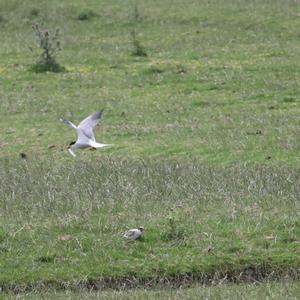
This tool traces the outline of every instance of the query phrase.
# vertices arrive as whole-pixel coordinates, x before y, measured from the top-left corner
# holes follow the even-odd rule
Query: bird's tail
[[[110,147],[114,145],[112,144],[103,144],[95,142],[92,142],[90,145],[92,146],[90,147],[97,148]]]

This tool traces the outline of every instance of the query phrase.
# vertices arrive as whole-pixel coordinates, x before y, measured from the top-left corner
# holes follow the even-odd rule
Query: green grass
[[[235,280],[299,274],[299,240],[300,236],[299,209],[299,54],[299,4],[294,1],[265,0],[261,1],[231,0],[195,1],[89,1],[32,1],[0,0],[0,208],[0,286],[5,287],[54,282],[58,284],[105,278],[121,279],[127,277],[143,280],[147,278],[172,278],[186,274],[197,277],[222,279],[226,275]],[[76,160],[69,156],[65,147],[75,136],[75,132],[57,120],[63,116],[76,123],[100,107],[105,109],[100,125],[94,130],[98,141],[116,145],[105,151],[79,151]],[[37,48],[31,25],[37,21],[52,32],[58,27],[61,33],[62,50],[56,60],[67,71],[59,73],[37,73],[30,71],[38,56],[27,48]],[[139,242],[130,243],[122,239],[122,234],[127,228],[145,225],[145,238]],[[136,40],[147,53],[147,57],[132,56],[136,49],[131,35],[134,29]],[[25,153],[29,160],[20,160],[20,153]]]
[[[26,282],[36,283],[40,281],[75,282],[80,279],[115,278],[117,282],[128,276],[140,280],[155,277],[172,278],[186,273],[209,283],[214,276],[220,280],[227,275],[230,280],[255,280],[268,276],[277,278],[290,272],[296,276],[299,265],[299,237],[300,233],[299,212],[299,171],[281,167],[259,166],[255,168],[241,167],[223,168],[207,167],[195,162],[162,161],[158,162],[117,160],[104,156],[101,161],[89,160],[66,161],[63,165],[56,161],[5,163],[1,175],[1,268],[0,281],[5,289],[11,285]],[[140,225],[145,226],[145,236],[141,241],[131,242],[123,239],[122,235],[127,229]]]
[[[135,157],[199,157],[203,161],[216,164],[233,164],[241,161],[260,162],[271,156],[273,160],[294,164],[298,162],[299,145],[297,141],[299,121],[298,76],[299,63],[298,30],[300,19],[297,15],[298,4],[294,1],[266,1],[261,2],[235,1],[213,1],[202,3],[190,0],[183,6],[181,1],[144,1],[138,3],[138,17],[135,16],[136,1],[90,1],[88,7],[78,1],[31,1],[24,4],[2,0],[0,4],[1,14],[5,20],[2,24],[2,45],[0,49],[1,97],[0,107],[1,156],[15,157],[20,152],[47,157],[51,151],[57,157],[61,157],[61,150],[76,134],[56,120],[63,115],[77,122],[100,106],[106,109],[100,129],[96,130],[96,135],[104,141],[118,145],[108,151],[116,155]],[[69,71],[63,73],[34,74],[28,70],[36,59],[28,49],[35,46],[35,37],[30,25],[43,19],[44,27],[53,31],[56,27],[61,28],[61,41],[63,50],[56,60]],[[148,58],[131,57],[133,46],[131,35],[132,29],[136,30],[138,40],[145,48]],[[81,14],[87,15],[86,20],[77,20]],[[48,151],[48,146],[54,144],[56,148]],[[254,135],[258,129],[263,135]],[[7,135],[10,128],[16,131]]]
[[[239,299],[243,300],[248,299],[299,299],[300,287],[298,282],[284,281],[280,283],[245,284],[237,285],[230,285],[200,286],[195,286],[191,288],[173,290],[169,289],[163,290],[146,290],[139,289],[127,291],[114,291],[92,292],[70,292],[70,291],[51,294],[52,293],[32,293],[19,295],[17,299],[99,299],[105,299],[109,300],[126,299],[172,299],[176,300],[183,299]],[[15,296],[7,296],[7,299],[15,299]]]

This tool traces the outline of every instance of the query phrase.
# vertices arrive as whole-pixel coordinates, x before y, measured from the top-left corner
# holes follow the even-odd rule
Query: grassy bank
[[[98,299],[104,299],[109,300],[126,299],[175,299],[173,300],[185,299],[243,299],[241,300],[250,299],[298,299],[300,291],[300,287],[298,282],[282,281],[284,282],[255,284],[227,285],[205,286],[196,286],[188,289],[170,290],[153,290],[155,291],[144,290],[118,291],[108,291],[99,293],[93,292],[75,292],[53,293],[38,294],[31,293],[18,296],[18,299]],[[10,297],[6,299],[14,299],[14,295]]]
[[[117,282],[127,277],[143,281],[157,277],[194,276],[204,281],[212,281],[215,275],[221,280],[224,276],[254,280],[268,276],[278,277],[291,271],[296,276],[299,265],[299,174],[298,169],[270,166],[219,168],[202,165],[196,162],[184,163],[163,160],[159,162],[116,160],[107,157],[101,161],[70,161],[62,165],[56,162],[22,162],[18,164],[7,162],[1,172],[1,269],[0,282],[4,288],[12,283],[31,283],[38,282],[90,280],[101,278],[115,278]],[[145,226],[145,237],[139,242],[129,242],[121,237],[124,230],[140,225]]]

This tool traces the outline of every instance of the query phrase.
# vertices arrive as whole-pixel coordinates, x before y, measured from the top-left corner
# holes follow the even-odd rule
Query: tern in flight
[[[68,120],[64,119],[65,118],[60,118],[60,121],[68,125],[77,131],[78,136],[77,140],[70,143],[68,147],[68,150],[71,155],[75,157],[76,156],[74,152],[75,149],[93,148],[93,149],[112,146],[111,144],[105,144],[97,143],[94,136],[93,129],[98,123],[100,119],[103,109],[102,110],[98,110],[86,118],[77,126]]]

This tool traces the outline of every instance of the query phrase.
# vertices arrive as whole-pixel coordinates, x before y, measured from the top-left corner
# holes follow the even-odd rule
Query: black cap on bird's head
[[[144,231],[144,227],[140,226],[140,227],[137,228],[142,232]]]
[[[75,141],[71,141],[68,146],[68,149],[77,142]]]

